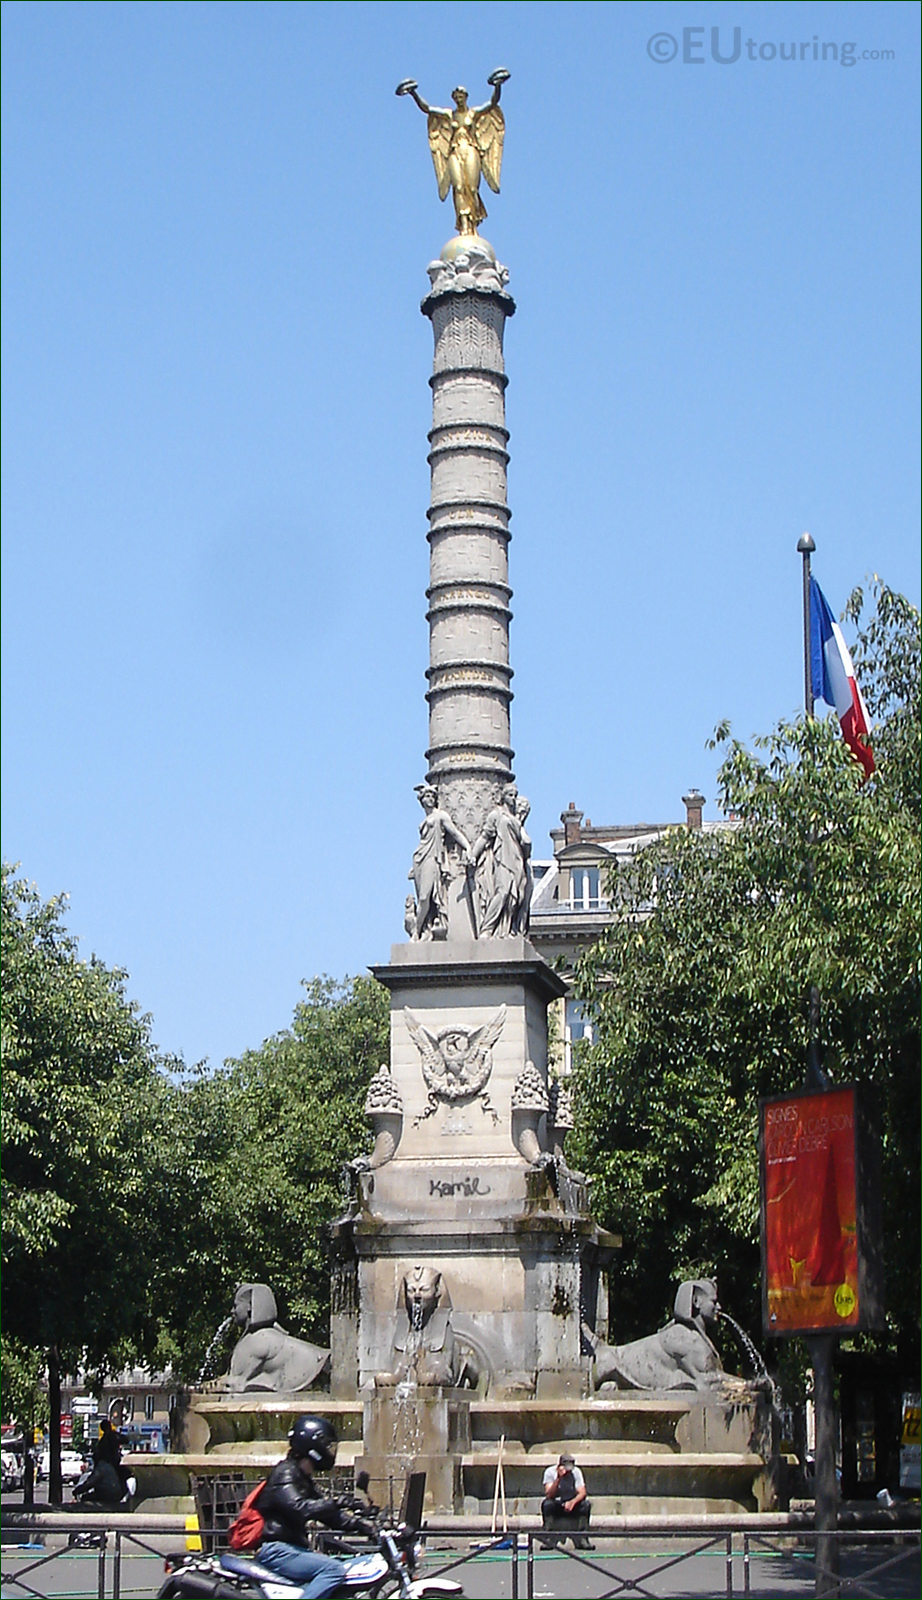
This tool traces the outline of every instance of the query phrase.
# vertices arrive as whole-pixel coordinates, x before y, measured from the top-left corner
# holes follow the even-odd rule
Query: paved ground
[[[676,1564],[676,1551],[662,1548],[633,1556],[607,1553],[603,1547],[580,1561],[563,1552],[542,1552],[534,1558],[533,1591],[536,1600],[601,1600],[602,1596],[719,1597],[727,1594],[726,1562],[722,1554],[689,1554]],[[50,1536],[44,1550],[3,1550],[2,1600],[29,1595],[92,1598],[98,1594],[98,1551],[68,1551]],[[887,1600],[916,1600],[921,1592],[918,1548],[869,1553],[861,1548],[842,1553],[842,1596],[883,1597]],[[806,1600],[815,1593],[812,1555],[787,1551],[752,1556],[748,1589],[752,1600]],[[511,1553],[501,1553],[471,1557],[453,1571],[469,1600],[506,1600],[513,1595]],[[164,1574],[161,1556],[127,1552],[122,1559],[120,1595],[126,1600],[156,1595]],[[736,1597],[744,1595],[744,1567],[741,1553],[733,1556],[732,1591]],[[518,1594],[523,1597],[528,1594],[525,1558],[520,1555]],[[426,1561],[427,1572],[441,1566],[449,1552],[431,1552]],[[105,1595],[113,1595],[111,1556],[107,1562]],[[868,1575],[884,1558],[892,1562],[887,1570]]]
[[[567,1551],[536,1554],[533,1570],[533,1593],[537,1600],[601,1600],[602,1596],[695,1597],[722,1597],[728,1594],[726,1553],[695,1553],[696,1545],[686,1542],[681,1549],[667,1541],[652,1541],[635,1555],[610,1550],[614,1542],[598,1539],[595,1551],[578,1559]],[[868,1552],[861,1548],[842,1551],[842,1596],[860,1596],[870,1600],[917,1600],[921,1592],[918,1542],[913,1546]],[[807,1600],[815,1593],[815,1574],[812,1552],[765,1551],[750,1555],[748,1581],[751,1600]],[[479,1557],[454,1570],[470,1600],[505,1600],[513,1595],[510,1553]],[[747,1587],[741,1540],[737,1541],[731,1576],[733,1596],[743,1596]],[[518,1594],[523,1597],[528,1593],[525,1555],[520,1556]],[[434,1551],[427,1562],[427,1570],[433,1570],[442,1558]],[[869,1574],[885,1560],[893,1565],[873,1578]]]
[[[708,1547],[703,1539],[670,1540],[655,1536],[630,1546],[596,1536],[596,1550],[578,1559],[569,1550],[536,1551],[531,1571],[534,1600],[600,1600],[607,1596],[645,1597],[649,1600],[704,1600],[728,1595],[725,1541]],[[99,1594],[99,1551],[68,1550],[65,1536],[48,1534],[42,1547],[28,1548],[3,1544],[1,1600],[25,1600],[26,1596],[92,1598]],[[844,1545],[841,1554],[842,1596],[870,1600],[917,1600],[922,1593],[918,1537],[911,1543],[872,1546],[869,1541]],[[730,1574],[732,1595],[757,1600],[806,1600],[814,1595],[815,1577],[812,1550],[779,1539],[760,1549],[754,1542],[747,1577],[741,1536],[735,1535]],[[513,1600],[512,1549],[479,1553],[467,1538],[450,1549],[445,1541],[427,1551],[424,1570],[431,1573],[460,1557],[465,1559],[451,1571],[470,1600]],[[120,1576],[121,1600],[144,1600],[156,1594],[163,1578],[163,1553],[182,1547],[182,1535],[139,1535],[137,1541],[125,1539]],[[524,1600],[529,1593],[527,1560],[524,1548],[518,1553],[517,1594]],[[112,1554],[106,1559],[104,1596],[114,1595]],[[4,1505],[21,1506],[21,1495],[4,1497]],[[85,1525],[86,1517],[75,1518],[75,1525]]]

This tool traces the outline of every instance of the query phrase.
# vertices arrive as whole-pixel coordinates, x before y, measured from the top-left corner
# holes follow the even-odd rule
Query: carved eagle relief
[[[489,1021],[474,1029],[453,1024],[434,1033],[404,1007],[404,1015],[409,1033],[419,1051],[423,1075],[428,1091],[428,1106],[416,1123],[433,1114],[440,1102],[457,1103],[479,1097],[483,1100],[482,1109],[490,1114],[495,1122],[499,1120],[485,1090],[492,1068],[492,1048],[499,1038],[506,1019],[506,1008],[503,1004]]]

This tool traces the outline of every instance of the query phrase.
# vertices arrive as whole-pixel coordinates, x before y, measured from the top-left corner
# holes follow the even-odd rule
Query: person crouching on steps
[[[545,1543],[555,1544],[570,1536],[575,1549],[591,1550],[595,1547],[589,1541],[588,1532],[591,1503],[588,1499],[584,1477],[571,1454],[565,1453],[560,1455],[557,1466],[551,1466],[546,1470],[543,1481],[544,1495],[541,1509],[543,1528],[551,1536]]]

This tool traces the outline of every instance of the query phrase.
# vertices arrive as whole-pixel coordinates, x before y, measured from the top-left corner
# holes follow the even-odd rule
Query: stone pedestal
[[[394,1330],[403,1310],[403,1281],[418,1265],[442,1273],[442,1306],[469,1380],[479,1394],[578,1397],[587,1392],[588,1361],[581,1353],[580,1317],[594,1314],[601,1266],[614,1242],[591,1221],[579,1183],[567,1182],[553,1156],[553,1130],[548,1121],[546,1004],[565,988],[524,937],[504,939],[418,943],[393,947],[390,965],[372,970],[391,992],[391,1073],[393,1102],[402,1106],[400,1134],[390,1159],[361,1175],[353,1211],[334,1228],[341,1291],[334,1296],[332,1393],[347,1397],[394,1368]]]
[[[356,1460],[356,1469],[369,1471],[371,1497],[381,1502],[381,1489],[386,1486],[389,1499],[393,1497],[392,1484],[401,1485],[410,1471],[426,1471],[426,1512],[449,1514],[462,1512],[464,1495],[461,1462],[471,1452],[470,1390],[410,1383],[377,1387],[364,1402],[364,1456]]]

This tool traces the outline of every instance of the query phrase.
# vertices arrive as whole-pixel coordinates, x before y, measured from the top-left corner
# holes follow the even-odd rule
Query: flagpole
[[[812,675],[810,614],[810,581],[811,571],[810,558],[816,547],[811,535],[806,531],[797,542],[797,551],[802,554],[805,708],[808,719],[814,716],[814,697]],[[809,987],[809,1031],[810,1035],[805,1088],[815,1091],[829,1088],[828,1080],[822,1069],[819,1044],[820,992],[815,984]],[[811,890],[813,881],[813,865],[812,857],[807,860],[807,880]]]
[[[838,1511],[838,1488],[835,1472],[835,1421],[833,1375],[836,1334],[827,1332],[807,1337],[806,1342],[813,1371],[816,1427],[814,1481],[815,1574],[814,1591],[817,1597],[839,1596],[839,1555],[837,1545]],[[808,718],[813,718],[814,710],[810,630],[810,558],[816,547],[810,534],[806,531],[798,541],[797,550],[802,554],[805,709]],[[820,990],[814,983],[809,988],[809,1032],[804,1089],[808,1092],[827,1092],[831,1085],[821,1065],[820,1034]],[[808,859],[808,881],[812,889],[813,861]]]
[[[803,619],[804,641],[805,705],[806,715],[812,719],[814,713],[814,696],[812,678],[810,639],[810,558],[816,547],[814,541],[809,533],[805,532],[798,541],[797,549],[803,556]]]

